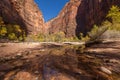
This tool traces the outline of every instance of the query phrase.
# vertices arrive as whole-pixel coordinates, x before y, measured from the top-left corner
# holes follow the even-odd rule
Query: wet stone
[[[13,56],[12,59],[15,59],[17,57]]]
[[[36,77],[35,80],[39,80],[39,77]]]
[[[112,63],[119,63],[120,65],[120,61],[115,59],[110,59],[109,62]]]
[[[30,54],[33,52],[31,51],[27,52]]]
[[[112,72],[108,69],[104,67],[100,67],[100,70],[105,73],[108,74],[112,74]]]
[[[31,61],[27,59],[26,62],[30,62]]]
[[[19,56],[23,55],[21,53],[17,53],[18,57]]]
[[[38,74],[39,74],[39,71],[36,71],[33,73]]]
[[[32,73],[26,72],[21,72],[23,71],[19,72],[15,75],[15,79],[13,80],[37,80],[34,78],[36,77],[31,74]]]

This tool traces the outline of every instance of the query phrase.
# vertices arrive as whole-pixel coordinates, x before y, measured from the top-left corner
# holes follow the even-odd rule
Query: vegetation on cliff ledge
[[[19,25],[13,24],[5,24],[5,23],[2,18],[1,16],[0,19],[0,39],[5,39],[14,40],[23,41],[25,38],[25,32]]]
[[[41,33],[37,35],[29,35],[26,40],[27,41],[31,41],[46,42],[60,42],[71,41],[69,42],[76,41],[86,41],[84,42],[97,40],[104,39],[111,39],[120,38],[120,8],[116,6],[112,6],[109,12],[108,13],[107,17],[106,15],[107,20],[102,22],[101,25],[97,26],[99,25],[94,25],[90,32],[88,32],[88,33],[84,38],[83,32],[82,34],[81,32],[79,37],[72,37],[66,38],[65,34],[64,32],[60,32],[52,34],[43,34]]]
[[[89,31],[87,36],[89,36],[90,40],[103,39],[111,39],[120,38],[120,8],[116,6],[112,6],[109,12],[108,13],[107,17],[106,15],[107,20],[103,22],[100,26],[94,25],[94,26],[90,32]]]
[[[66,37],[64,32],[60,32],[52,34],[45,34],[41,33],[36,35],[29,35],[25,40],[25,32],[19,25],[13,24],[5,24],[1,16],[0,19],[0,38],[3,39],[15,40],[22,41],[26,40],[27,41],[31,41],[46,42],[59,42],[72,41],[70,42],[75,41],[93,41],[97,39],[107,39],[105,38],[109,39],[114,38],[112,39],[119,38],[120,38],[120,8],[116,6],[112,6],[109,12],[108,13],[107,17],[106,15],[107,20],[103,22],[102,23],[100,26],[96,25],[95,24],[89,33],[88,31],[88,34],[84,37],[85,36],[81,33],[80,32],[80,36],[79,38],[75,37],[66,38]]]
[[[29,35],[26,39],[26,41],[32,41],[45,42],[67,42],[65,41],[69,42],[67,41],[73,42],[74,41],[78,41],[80,40],[76,37],[72,37],[66,38],[65,33],[63,32],[56,32],[58,33],[50,34],[46,34],[40,33],[37,35]]]

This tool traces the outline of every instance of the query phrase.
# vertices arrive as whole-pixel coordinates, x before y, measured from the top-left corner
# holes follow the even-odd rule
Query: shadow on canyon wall
[[[82,0],[77,12],[76,21],[77,24],[76,29],[76,36],[79,37],[80,33],[80,32],[84,34],[85,36],[89,30],[90,31],[93,26],[93,25],[97,24],[95,25],[100,25],[102,22],[106,20],[106,16],[108,13],[108,12],[112,5],[115,5],[120,6],[120,1],[114,0],[115,1],[106,0],[102,0],[100,3],[100,0]]]
[[[19,12],[17,11],[15,6],[11,6],[16,4],[13,4],[13,3],[7,0],[2,1],[2,0],[0,1],[0,16],[3,17],[4,22],[5,21],[6,24],[17,24],[17,25],[20,25],[22,29],[23,28],[27,34],[28,33],[27,26],[25,23],[24,19],[21,17],[21,15],[19,15]],[[18,10],[19,8],[17,8]],[[11,5],[12,4],[12,5]]]

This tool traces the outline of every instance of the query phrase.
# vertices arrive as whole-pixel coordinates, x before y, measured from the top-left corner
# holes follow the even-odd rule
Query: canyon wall
[[[84,33],[85,35],[89,30],[90,32],[90,30],[94,24],[98,24],[99,25],[104,19],[105,21],[105,18],[109,10],[112,5],[116,5],[120,6],[120,1],[118,0],[70,0],[64,7],[61,11],[57,17],[47,22],[46,25],[50,34],[54,33],[61,32],[61,31],[65,33],[66,37],[68,37],[79,36],[80,32]]]
[[[0,0],[0,17],[1,15],[6,23],[14,24],[18,24],[23,28],[25,29],[28,34],[36,34],[40,32],[44,31],[44,26],[43,28],[44,24],[44,19],[43,19],[41,11],[39,9],[35,3],[34,0]]]
[[[44,20],[41,12],[35,3],[34,0],[0,0],[0,16],[2,16],[5,22],[8,23],[18,24],[23,28],[25,29],[28,34],[32,34],[45,33],[51,34],[61,32],[61,31],[64,32],[66,37],[72,37],[79,36],[80,32],[84,33],[85,35],[91,29],[94,24],[101,24],[101,22],[105,20],[106,14],[107,14],[109,10],[112,5],[116,5],[120,6],[120,1],[118,0],[70,0],[64,7],[60,12],[58,15],[58,16],[51,20],[46,23],[44,23]]]
[[[61,32],[61,31],[65,33],[66,37],[76,36],[75,35],[75,30],[77,25],[76,22],[76,17],[78,9],[78,8],[81,3],[79,0],[70,0],[70,2],[68,2],[60,12],[57,17],[47,22],[46,24],[48,28],[47,32],[48,30],[50,34],[54,33]]]

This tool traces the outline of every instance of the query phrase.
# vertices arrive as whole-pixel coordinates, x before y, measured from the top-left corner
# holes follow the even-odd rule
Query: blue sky
[[[45,21],[47,21],[57,16],[58,14],[64,6],[66,3],[67,2],[70,0],[35,0],[35,1],[38,5],[43,14]]]

